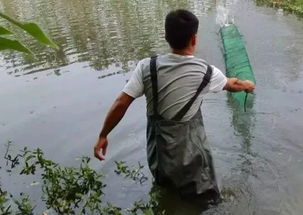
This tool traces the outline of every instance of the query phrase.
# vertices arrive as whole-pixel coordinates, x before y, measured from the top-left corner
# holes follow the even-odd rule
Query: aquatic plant
[[[90,157],[83,157],[76,159],[81,163],[76,167],[65,167],[51,160],[45,158],[43,151],[40,149],[30,150],[26,147],[16,155],[10,154],[9,148],[11,143],[9,142],[5,155],[6,164],[10,171],[19,165],[21,166],[20,175],[32,175],[39,176],[40,180],[31,184],[40,184],[42,192],[41,203],[45,204],[46,209],[42,214],[103,214],[108,215],[137,214],[144,214],[148,215],[159,214],[166,214],[158,209],[157,195],[157,191],[151,193],[149,202],[145,202],[142,200],[135,202],[131,208],[127,209],[120,208],[110,203],[103,202],[102,197],[104,194],[103,189],[106,185],[102,181],[104,177],[102,174],[97,172],[89,166],[90,161]],[[15,198],[6,191],[2,191],[0,186],[0,214],[21,214],[30,215],[34,214],[35,207],[32,204],[29,196],[22,192],[19,199]],[[115,171],[118,175],[121,175],[136,182],[144,183],[147,179],[145,175],[140,171],[145,167],[139,163],[138,168],[131,168],[124,162],[115,162],[117,167]]]
[[[300,16],[303,16],[303,0],[256,0],[257,5],[267,5],[276,8],[280,8],[286,11],[294,13]]]
[[[129,178],[135,181],[135,182],[139,182],[141,184],[148,180],[148,179],[141,170],[145,167],[139,162],[138,163],[138,168],[136,169],[131,169],[127,166],[125,161],[115,161],[116,167],[116,168],[115,172],[119,175],[124,175],[125,178]]]

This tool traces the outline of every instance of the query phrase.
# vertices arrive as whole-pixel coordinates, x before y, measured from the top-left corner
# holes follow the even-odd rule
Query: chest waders
[[[211,198],[217,198],[220,196],[216,181],[210,148],[207,142],[204,127],[201,111],[200,109],[191,120],[184,122],[180,121],[189,109],[204,88],[210,81],[212,70],[211,66],[207,66],[207,71],[202,82],[193,98],[170,120],[162,118],[158,113],[157,109],[158,103],[158,90],[156,62],[156,57],[151,57],[150,69],[152,85],[153,99],[153,116],[148,116],[147,129],[147,154],[149,166],[157,184],[162,185],[169,184],[176,188],[182,196],[190,198],[203,197],[206,193],[211,195]]]

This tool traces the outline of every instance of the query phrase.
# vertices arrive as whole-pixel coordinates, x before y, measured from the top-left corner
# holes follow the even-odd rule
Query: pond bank
[[[294,13],[300,16],[303,16],[303,0],[256,0],[256,3],[259,5],[267,5],[276,8],[281,8],[286,11]]]

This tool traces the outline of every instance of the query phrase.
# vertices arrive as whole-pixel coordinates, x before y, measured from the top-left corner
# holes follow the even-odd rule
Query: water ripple
[[[36,53],[36,58],[33,59],[23,54],[15,53],[4,53],[3,60],[9,74],[14,70],[18,70],[18,76],[23,75],[46,71],[55,68],[59,68],[75,62],[88,62],[91,67],[95,70],[102,70],[107,68],[111,63],[120,62],[125,65],[130,61],[140,59],[151,55],[154,53],[161,53],[168,49],[164,37],[164,19],[168,11],[172,9],[181,8],[190,9],[199,16],[205,15],[216,5],[215,1],[196,1],[192,0],[186,1],[175,0],[163,1],[158,0],[148,1],[142,1],[130,0],[126,1],[110,0],[89,0],[84,3],[79,0],[69,0],[65,1],[55,0],[45,1],[41,0],[37,1],[32,0],[24,1],[19,0],[9,1],[5,0],[0,3],[0,7],[7,13],[22,20],[34,21],[39,23],[50,36],[62,49],[58,51],[47,49],[19,33],[19,37]],[[13,55],[15,59],[13,63],[10,59]]]

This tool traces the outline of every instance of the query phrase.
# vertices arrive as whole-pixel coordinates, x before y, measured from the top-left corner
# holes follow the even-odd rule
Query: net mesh
[[[223,44],[224,52],[224,56],[226,69],[226,73],[227,77],[232,78],[230,77],[235,77],[241,80],[249,80],[255,82],[255,78],[249,60],[242,38],[237,28],[234,24],[230,24],[232,25],[225,26],[220,29],[220,32]],[[246,104],[247,99],[247,105],[251,107],[253,97],[252,93],[247,96],[245,92],[236,92],[231,94],[231,96],[244,107]]]

